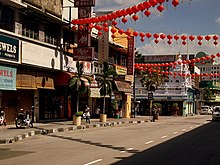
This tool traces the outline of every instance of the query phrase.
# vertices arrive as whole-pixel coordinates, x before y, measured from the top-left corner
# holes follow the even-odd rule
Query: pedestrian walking
[[[95,117],[98,118],[99,118],[100,114],[100,107],[98,105],[95,110]]]
[[[152,121],[155,122],[157,113],[157,109],[154,105],[152,108]]]
[[[86,123],[88,123],[90,124],[90,108],[86,105],[85,111],[84,115],[85,113]]]

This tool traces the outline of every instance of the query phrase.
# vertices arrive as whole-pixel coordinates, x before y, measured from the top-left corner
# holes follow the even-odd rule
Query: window
[[[39,24],[36,20],[35,21],[33,17],[23,15],[22,22],[22,35],[30,38],[37,39],[38,41],[39,37]]]
[[[122,55],[122,66],[125,66],[126,68],[126,56]]]
[[[45,42],[55,45],[59,44],[58,39],[60,35],[59,36],[60,32],[60,28],[54,24],[53,26],[53,24],[51,25],[52,24],[48,25],[45,27]]]
[[[0,4],[0,28],[5,30],[13,32],[14,28],[14,11],[10,8],[2,4]]]

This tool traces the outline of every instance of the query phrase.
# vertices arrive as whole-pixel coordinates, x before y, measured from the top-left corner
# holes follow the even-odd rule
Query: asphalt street
[[[158,165],[164,164],[169,165],[215,165],[219,164],[220,160],[219,142],[220,132],[219,133],[220,122],[211,122],[211,116],[206,115],[202,116],[197,116],[171,118],[168,120],[161,120],[161,121],[127,125],[122,125],[110,127],[95,128],[65,132],[59,132],[51,134],[34,136],[18,142],[17,143],[1,145],[0,148],[0,164],[6,164],[11,165],[15,164],[30,165],[28,164],[59,165],[63,164],[72,165],[91,165],[89,164],[102,165],[110,164],[117,165],[123,164]]]

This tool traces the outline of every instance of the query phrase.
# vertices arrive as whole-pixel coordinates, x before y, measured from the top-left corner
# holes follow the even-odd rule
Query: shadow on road
[[[48,134],[47,136],[58,138],[59,138],[63,139],[77,142],[87,144],[96,146],[101,147],[103,147],[115,150],[122,151],[126,149],[125,147],[117,147],[110,145],[105,144],[97,143],[91,141],[81,140],[83,139],[78,139],[70,137],[68,137],[57,135],[52,135]],[[136,150],[129,150],[130,153],[137,153],[140,151]]]
[[[129,157],[116,157],[117,159],[121,159],[117,162],[112,164],[113,165],[144,165],[220,165],[220,122],[212,122],[197,128],[191,131],[160,144],[143,151],[135,154]]]

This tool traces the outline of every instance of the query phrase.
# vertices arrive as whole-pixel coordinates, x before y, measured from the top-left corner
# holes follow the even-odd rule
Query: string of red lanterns
[[[197,58],[189,60],[184,60],[176,62],[162,63],[136,63],[134,64],[134,68],[138,70],[144,70],[148,68],[159,67],[167,67],[165,68],[166,70],[170,69],[168,67],[171,67],[176,68],[176,65],[181,65],[182,63],[184,68],[185,66],[183,65],[190,64],[195,65],[195,63],[197,63],[201,61],[203,62],[200,63],[205,64],[204,60],[205,61],[208,60],[212,60],[210,61],[214,62],[214,58],[218,57],[218,58],[220,57],[220,53],[215,54],[217,55],[212,54],[212,55],[199,58]],[[159,68],[157,71],[160,70]]]
[[[127,18],[124,18],[129,15],[130,17],[133,13],[132,19],[135,21],[136,21],[140,18],[135,14],[139,12],[144,12],[144,16],[145,14],[148,18],[151,14],[151,13],[149,9],[152,7],[154,7],[158,4],[157,9],[160,13],[161,12],[164,10],[163,2],[164,4],[165,0],[148,0],[133,6],[128,8],[115,11],[109,14],[104,15],[97,17],[88,18],[80,19],[75,19],[70,22],[74,25],[90,24],[93,23],[98,23],[115,20],[119,18],[124,17],[120,20],[124,23],[128,22],[127,21]],[[179,0],[172,0],[172,2],[171,4],[176,8],[179,4]],[[168,0],[165,1],[168,2]]]

